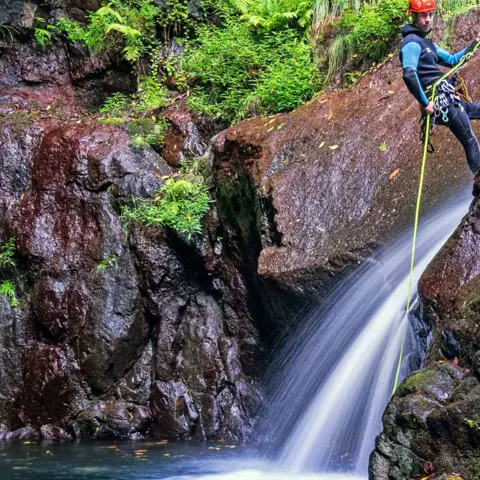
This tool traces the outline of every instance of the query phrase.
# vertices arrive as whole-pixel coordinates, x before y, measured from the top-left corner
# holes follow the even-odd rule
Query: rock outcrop
[[[45,119],[26,124],[7,118],[3,119],[0,137],[2,170],[2,240],[16,239],[15,272],[2,268],[3,278],[13,279],[21,307],[12,308],[2,295],[1,336],[2,347],[0,412],[5,438],[15,438],[23,428],[32,427],[36,435],[51,436],[51,426],[73,437],[130,438],[149,433],[169,438],[243,438],[248,433],[259,396],[253,380],[255,359],[259,348],[258,339],[246,301],[245,288],[241,276],[222,254],[213,216],[209,223],[211,229],[201,245],[190,244],[172,233],[167,234],[137,224],[126,232],[119,217],[121,208],[135,196],[151,195],[160,185],[160,178],[171,170],[153,150],[132,151],[127,133],[113,127],[103,126],[94,121]],[[105,268],[99,268],[106,259],[112,260]]]

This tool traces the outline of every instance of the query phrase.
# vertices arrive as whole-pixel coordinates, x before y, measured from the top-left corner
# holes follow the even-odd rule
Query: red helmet
[[[436,9],[436,5],[435,0],[409,0],[409,6],[407,12],[408,13],[425,13],[433,11]]]

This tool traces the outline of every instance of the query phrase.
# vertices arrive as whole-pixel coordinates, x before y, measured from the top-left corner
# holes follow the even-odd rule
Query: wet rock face
[[[370,461],[370,479],[400,479],[427,474],[423,465],[428,464],[431,471],[437,476],[458,473],[465,479],[476,479],[480,473],[479,453],[480,449],[480,311],[477,307],[480,284],[480,200],[477,195],[463,221],[423,274],[419,283],[419,291],[422,304],[423,318],[432,330],[433,340],[428,352],[425,369],[412,375],[403,382],[387,408],[383,420],[384,431],[377,439],[376,447]],[[475,179],[475,191],[480,193],[480,178]]]
[[[391,480],[422,477],[434,474],[434,478],[443,478],[442,475],[458,474],[465,479],[475,479],[478,475],[478,453],[480,446],[480,432],[478,422],[480,411],[480,379],[467,370],[452,363],[437,364],[432,365],[421,371],[413,374],[403,382],[389,404],[383,416],[383,432],[377,437],[375,449],[370,458],[369,478],[377,480]]]
[[[154,230],[138,227],[132,235],[139,270],[148,272],[143,278],[142,289],[146,294],[148,316],[156,324],[155,339],[154,379],[151,406],[155,421],[154,433],[159,436],[166,435],[175,438],[195,438],[201,440],[218,436],[238,441],[242,439],[244,430],[249,429],[261,400],[256,388],[245,381],[248,375],[254,374],[258,335],[244,303],[246,293],[238,274],[230,263],[223,261],[217,265],[211,257],[213,253],[207,244],[201,252],[189,252],[186,245],[179,247],[175,256],[171,256],[171,241],[179,242]],[[197,263],[209,264],[209,269],[192,273],[188,267]]]
[[[33,26],[34,19],[38,8],[38,2],[22,0],[4,0],[0,6],[0,24],[6,24],[24,28],[29,28]]]
[[[164,161],[150,149],[133,151],[126,132],[89,121],[45,119],[28,123],[25,136],[19,126],[5,119],[1,138],[2,144],[0,183],[2,195],[1,241],[14,236],[17,248],[15,271],[1,271],[14,281],[20,308],[13,309],[2,295],[0,327],[0,378],[3,384],[0,399],[1,438],[138,438],[149,434],[163,438],[225,438],[241,440],[248,434],[260,400],[257,387],[251,383],[259,341],[245,298],[245,288],[235,267],[214,248],[217,226],[214,216],[210,221],[211,236],[207,234],[201,246],[187,243],[173,234],[135,224],[127,237],[119,216],[122,206],[136,196],[150,196],[160,185],[160,178],[171,171]],[[6,105],[11,105],[15,96],[10,94]]]
[[[480,345],[478,341],[480,334],[479,319],[480,312],[479,308],[480,304],[479,290],[480,284],[480,262],[478,257],[480,253],[480,204],[477,198],[472,205],[468,214],[424,274],[419,285],[419,289],[425,308],[425,316],[427,320],[434,328],[437,334],[430,355],[436,359],[458,357],[462,365],[470,367],[473,363]],[[475,182],[475,188],[477,192],[480,185],[478,177]]]
[[[205,155],[209,141],[217,133],[214,123],[205,119],[200,118],[189,111],[184,97],[182,96],[174,100],[165,113],[165,117],[169,123],[169,127],[165,135],[164,144],[162,150],[162,155],[169,165],[174,167],[178,167],[185,161]]]

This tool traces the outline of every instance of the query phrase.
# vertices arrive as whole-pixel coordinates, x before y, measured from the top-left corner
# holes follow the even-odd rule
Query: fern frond
[[[230,4],[240,12],[243,14],[247,14],[249,12],[250,8],[252,5],[252,0],[230,0]]]
[[[111,32],[113,30],[117,31],[123,34],[124,36],[134,38],[132,37],[140,36],[141,32],[138,30],[123,24],[114,23],[109,25],[106,31],[107,34]]]
[[[109,16],[114,16],[120,23],[124,23],[124,20],[120,13],[113,9],[109,3],[109,5],[102,7],[95,12],[95,15],[98,16],[102,17]]]

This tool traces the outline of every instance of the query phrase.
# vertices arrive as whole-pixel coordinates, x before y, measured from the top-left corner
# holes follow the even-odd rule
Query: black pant
[[[480,103],[469,103],[460,98],[460,104],[455,105],[451,103],[448,109],[448,122],[443,122],[441,115],[436,121],[437,124],[448,126],[453,134],[461,143],[465,151],[467,161],[471,171],[476,175],[480,169],[480,148],[478,140],[472,130],[470,119],[480,119]]]

